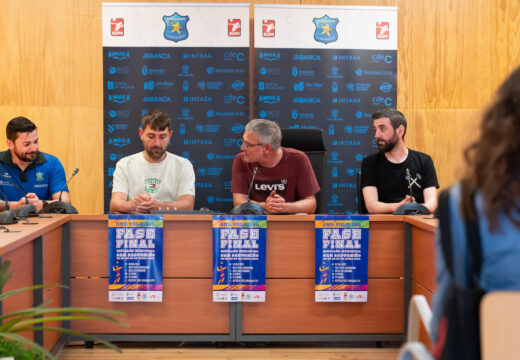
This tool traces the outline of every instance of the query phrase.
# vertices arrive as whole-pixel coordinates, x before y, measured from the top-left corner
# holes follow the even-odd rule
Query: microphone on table
[[[233,208],[229,213],[236,215],[266,215],[267,213],[266,209],[260,205],[256,203],[251,202],[251,198],[250,197],[252,188],[256,174],[258,170],[258,166],[256,166],[253,171],[253,175],[248,191],[248,201],[244,203],[238,205]]]
[[[61,189],[59,197],[57,201],[50,202],[45,204],[42,209],[42,213],[70,214],[79,214],[76,208],[70,204],[62,201],[62,194],[65,188],[75,175],[79,172],[79,168],[76,168],[73,172],[71,176]]]
[[[16,187],[19,190],[23,193],[25,199],[26,205],[21,206],[16,208],[14,211],[16,215],[18,218],[37,217],[38,215],[38,211],[35,205],[34,204],[30,204],[27,198],[27,193],[13,181],[6,175],[1,173],[0,172],[0,176],[5,180]]]
[[[10,208],[9,202],[4,192],[0,190],[0,192],[4,199],[6,205],[4,206],[6,207],[4,211],[0,212],[0,224],[2,225],[13,224],[18,222],[15,211],[11,209]]]
[[[408,186],[410,191],[410,197],[411,199],[409,203],[406,203],[400,206],[395,210],[393,214],[398,215],[427,215],[431,212],[422,204],[416,202],[413,196],[412,187],[414,184],[420,188],[421,187],[416,181],[416,179],[412,180],[409,168],[406,168],[406,174],[405,178],[408,182]]]

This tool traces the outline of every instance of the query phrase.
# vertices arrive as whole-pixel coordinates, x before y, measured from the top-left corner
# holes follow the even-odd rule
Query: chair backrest
[[[516,342],[520,337],[520,291],[498,291],[486,294],[481,301],[480,310],[481,356],[483,360],[500,359],[520,359],[520,347]]]
[[[322,129],[282,129],[282,140],[281,145],[284,147],[293,148],[305,152],[309,159],[321,189],[323,190],[325,173],[325,162],[326,150],[324,142]],[[320,213],[325,209],[324,198],[322,195],[322,190],[316,194],[317,207],[316,208],[316,213]]]
[[[361,186],[361,173],[359,170],[357,173],[357,182],[356,186],[357,192],[357,203],[358,213],[361,214],[368,214],[368,210],[367,210],[362,191]]]
[[[520,359],[520,348],[516,343],[520,337],[520,291],[496,291],[485,294],[480,303],[480,328],[481,360],[510,359]],[[423,295],[414,295],[411,299],[409,308],[407,336],[407,341],[401,348],[398,358],[400,360],[411,359],[434,360],[425,345],[419,341],[419,322],[424,325],[428,333],[432,314]]]

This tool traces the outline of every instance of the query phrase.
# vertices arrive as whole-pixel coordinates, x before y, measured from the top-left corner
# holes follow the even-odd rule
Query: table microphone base
[[[43,207],[41,212],[44,213],[67,214],[78,214],[78,213],[77,209],[70,204],[60,201],[54,201],[56,202],[52,202],[48,203]]]
[[[18,221],[17,217],[14,211],[15,210],[7,210],[0,212],[0,225],[4,225],[13,224],[17,223]]]
[[[393,214],[398,215],[429,215],[430,211],[423,205],[419,203],[415,202],[410,202],[402,205],[397,208],[393,213]]]
[[[24,205],[19,207],[13,210],[18,218],[38,217],[38,211],[35,205],[33,204],[26,204]]]
[[[237,215],[267,215],[267,212],[265,208],[260,205],[256,203],[250,202],[246,202],[241,204],[234,207],[230,212],[230,214]]]

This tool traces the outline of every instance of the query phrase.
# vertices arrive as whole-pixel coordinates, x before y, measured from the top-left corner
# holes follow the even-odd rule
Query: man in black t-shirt
[[[363,159],[361,170],[361,186],[366,206],[369,213],[392,213],[400,206],[411,201],[409,183],[410,178],[412,195],[416,202],[423,203],[432,214],[437,206],[437,195],[436,190],[439,186],[433,162],[429,155],[406,148],[404,141],[407,124],[404,115],[395,109],[384,109],[376,112],[372,115],[375,137],[379,152],[368,156]]]

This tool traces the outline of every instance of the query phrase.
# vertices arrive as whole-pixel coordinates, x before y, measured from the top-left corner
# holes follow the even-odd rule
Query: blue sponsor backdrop
[[[109,211],[113,173],[117,161],[125,156],[142,151],[142,145],[138,133],[142,115],[151,109],[160,108],[169,113],[172,119],[173,136],[168,151],[189,159],[193,164],[196,177],[196,209],[205,206],[217,211],[227,212],[232,208],[231,183],[231,170],[233,158],[240,150],[243,129],[249,118],[249,63],[248,48],[217,48],[103,47],[104,69],[104,166],[105,212]]]
[[[277,121],[282,128],[323,128],[327,150],[326,182],[322,186],[322,191],[326,201],[326,213],[357,213],[356,175],[360,168],[363,157],[378,150],[373,138],[371,114],[378,109],[388,107],[396,107],[397,91],[397,50],[304,49],[256,48],[255,53],[255,92],[254,96],[255,116]]]

